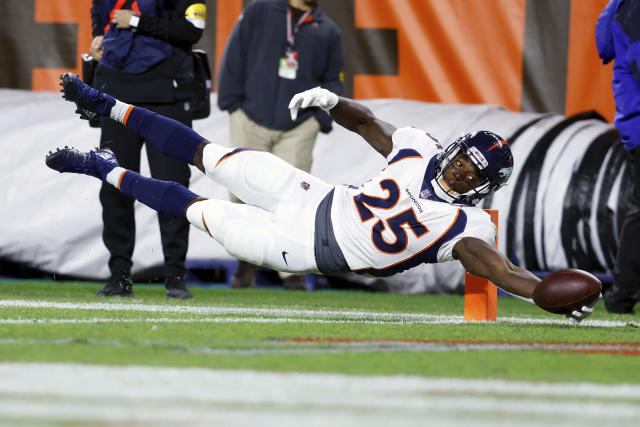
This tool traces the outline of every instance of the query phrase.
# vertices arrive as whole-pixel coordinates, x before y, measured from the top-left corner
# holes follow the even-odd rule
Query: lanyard
[[[126,9],[131,8],[136,14],[141,14],[138,4],[137,0],[118,0],[109,14],[109,23],[106,24],[104,28],[104,33],[106,34],[110,28],[111,22],[113,18],[115,11],[121,9]]]
[[[291,24],[292,18],[292,14],[291,10],[287,7],[287,40],[290,46],[294,46],[294,38],[296,33],[297,33],[300,26],[311,14],[311,10],[306,11],[300,18],[292,31]]]

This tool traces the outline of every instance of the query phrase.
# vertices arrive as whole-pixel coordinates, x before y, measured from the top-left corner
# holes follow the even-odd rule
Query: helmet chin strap
[[[452,190],[446,191],[443,185],[449,186],[446,183],[442,184],[439,181],[437,177],[431,180],[431,184],[437,197],[446,202],[451,203],[457,203],[466,205],[468,204],[459,200],[460,196],[469,196],[473,189],[469,192],[462,195]],[[479,198],[470,203],[474,206],[479,202]],[[440,174],[440,180],[442,177]]]
[[[431,184],[437,197],[447,202],[452,203],[456,203],[456,197],[460,195],[454,191],[449,192],[445,191],[441,184],[438,181],[437,177],[432,179]]]

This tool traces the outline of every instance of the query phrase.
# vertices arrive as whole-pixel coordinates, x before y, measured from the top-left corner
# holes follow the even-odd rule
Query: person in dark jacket
[[[94,87],[116,94],[122,99],[142,105],[150,110],[191,126],[192,119],[190,103],[193,77],[192,46],[201,38],[205,25],[206,6],[204,0],[93,0],[92,15],[93,40],[90,53],[99,62],[94,79]],[[111,186],[103,185],[99,195],[103,209],[103,240],[110,254],[109,263],[110,276],[105,287],[97,292],[100,296],[133,296],[132,283],[130,279],[135,238],[134,199],[114,190]],[[184,279],[189,223],[158,213],[164,257],[164,273],[167,298],[192,298],[191,293],[187,290]],[[143,139],[120,124],[103,118],[100,122],[101,132],[100,147],[112,149],[127,169],[139,171]],[[187,186],[190,178],[190,169],[186,163],[166,156],[147,144],[146,149],[151,175],[159,179],[173,180]]]
[[[342,93],[344,62],[340,30],[332,20],[323,13],[315,0],[256,0],[246,7],[235,26],[225,48],[219,72],[218,107],[230,113],[231,145],[238,147],[244,147],[273,153],[295,167],[308,172],[311,168],[313,147],[319,130],[327,134],[331,129],[332,118],[318,107],[305,111],[294,121],[290,119],[288,104],[293,95],[319,85],[338,95]],[[252,284],[256,267],[241,260],[232,282],[232,287],[247,287]],[[281,274],[286,289],[305,289],[304,276]],[[233,195],[232,201],[239,202]]]
[[[606,309],[611,313],[633,314],[640,287],[640,258],[636,252],[636,244],[640,239],[640,66],[640,0],[611,0],[604,9],[596,25],[596,42],[599,54],[605,65],[615,59],[613,71],[613,89],[616,107],[614,124],[619,132],[621,141],[629,153],[629,164],[631,168],[632,182],[628,183],[633,187],[631,205],[623,223],[612,285],[603,295]]]

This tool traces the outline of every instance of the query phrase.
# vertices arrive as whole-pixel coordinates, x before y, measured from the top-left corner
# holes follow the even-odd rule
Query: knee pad
[[[232,220],[227,223],[225,227],[223,239],[223,245],[229,254],[234,256],[251,262],[255,264],[262,265],[266,259],[273,245],[273,237],[271,232],[267,230],[262,226],[255,225],[245,220]]]
[[[263,154],[259,156],[247,156],[247,166],[242,169],[243,174],[242,179],[250,189],[266,194],[276,194],[282,192],[286,185],[291,182],[294,172],[294,168],[283,160],[269,153],[249,153],[252,154]]]

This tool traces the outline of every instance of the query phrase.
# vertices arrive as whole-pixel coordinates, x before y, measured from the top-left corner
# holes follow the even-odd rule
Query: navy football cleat
[[[119,166],[113,152],[109,149],[91,151],[83,153],[74,148],[65,147],[49,153],[46,157],[46,163],[48,167],[62,173],[65,172],[84,174],[95,177],[104,181],[108,173],[116,167]]]
[[[94,89],[87,85],[75,74],[68,72],[60,76],[63,96],[64,99],[75,103],[78,108],[75,112],[79,114],[82,119],[91,120],[99,116],[109,116],[111,109],[115,104],[115,99],[101,90]]]

